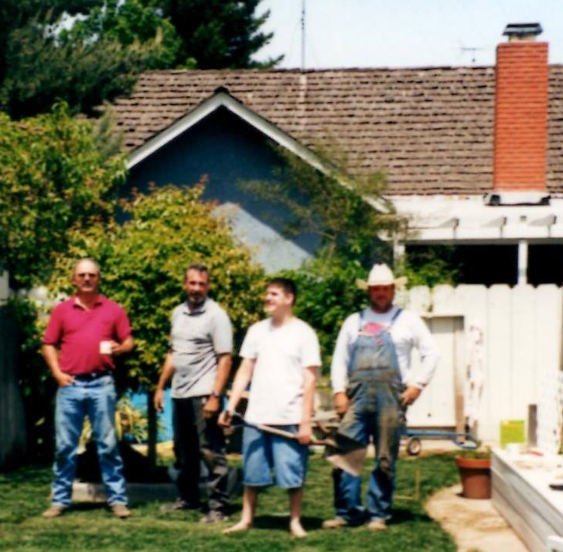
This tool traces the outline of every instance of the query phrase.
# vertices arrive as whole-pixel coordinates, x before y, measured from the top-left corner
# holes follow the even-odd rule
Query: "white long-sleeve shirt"
[[[439,357],[435,341],[424,321],[417,314],[403,309],[391,326],[390,333],[396,349],[403,383],[409,386],[424,388],[432,378],[438,363]],[[331,377],[333,392],[338,393],[346,390],[353,345],[358,336],[360,328],[360,313],[354,313],[346,319],[339,333],[331,365]],[[389,312],[381,314],[374,311],[370,308],[364,310],[363,323],[377,323],[388,327],[397,311],[398,307],[393,307]],[[413,347],[419,351],[421,358],[420,368],[411,371],[411,354]]]

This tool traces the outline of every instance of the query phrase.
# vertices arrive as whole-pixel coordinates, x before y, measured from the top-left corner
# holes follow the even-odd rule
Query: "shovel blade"
[[[340,469],[354,476],[360,476],[362,472],[363,467],[367,452],[367,447],[363,447],[352,450],[348,452],[343,452],[337,449],[327,450],[325,457],[327,461],[331,463],[335,467]]]

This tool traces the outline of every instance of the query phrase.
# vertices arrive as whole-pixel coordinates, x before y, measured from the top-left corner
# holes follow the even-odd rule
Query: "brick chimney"
[[[503,34],[508,36],[508,42],[497,45],[496,85],[493,186],[495,191],[546,191],[547,121],[548,89],[548,43],[535,41],[535,37],[543,31],[539,24],[512,24],[507,26]]]

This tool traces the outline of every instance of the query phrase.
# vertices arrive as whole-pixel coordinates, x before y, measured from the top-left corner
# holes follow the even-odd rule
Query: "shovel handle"
[[[245,423],[245,425],[249,425],[267,433],[294,440],[297,439],[297,435],[288,431],[283,430],[269,426],[261,424],[253,424]]]
[[[263,432],[275,435],[289,439],[297,440],[297,435],[291,432],[283,430],[277,428],[262,424],[257,424],[251,423],[245,420],[240,415],[236,414],[236,418],[241,419],[242,424],[263,431]],[[326,443],[323,441],[319,441],[312,439],[309,445],[323,445]]]

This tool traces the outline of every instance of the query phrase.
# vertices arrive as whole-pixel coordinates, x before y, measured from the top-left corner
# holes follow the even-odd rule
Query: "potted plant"
[[[486,448],[483,449],[479,448],[474,450],[465,450],[458,455],[455,459],[459,471],[462,484],[462,493],[463,497],[471,499],[487,499],[491,498],[491,455],[490,449]]]

